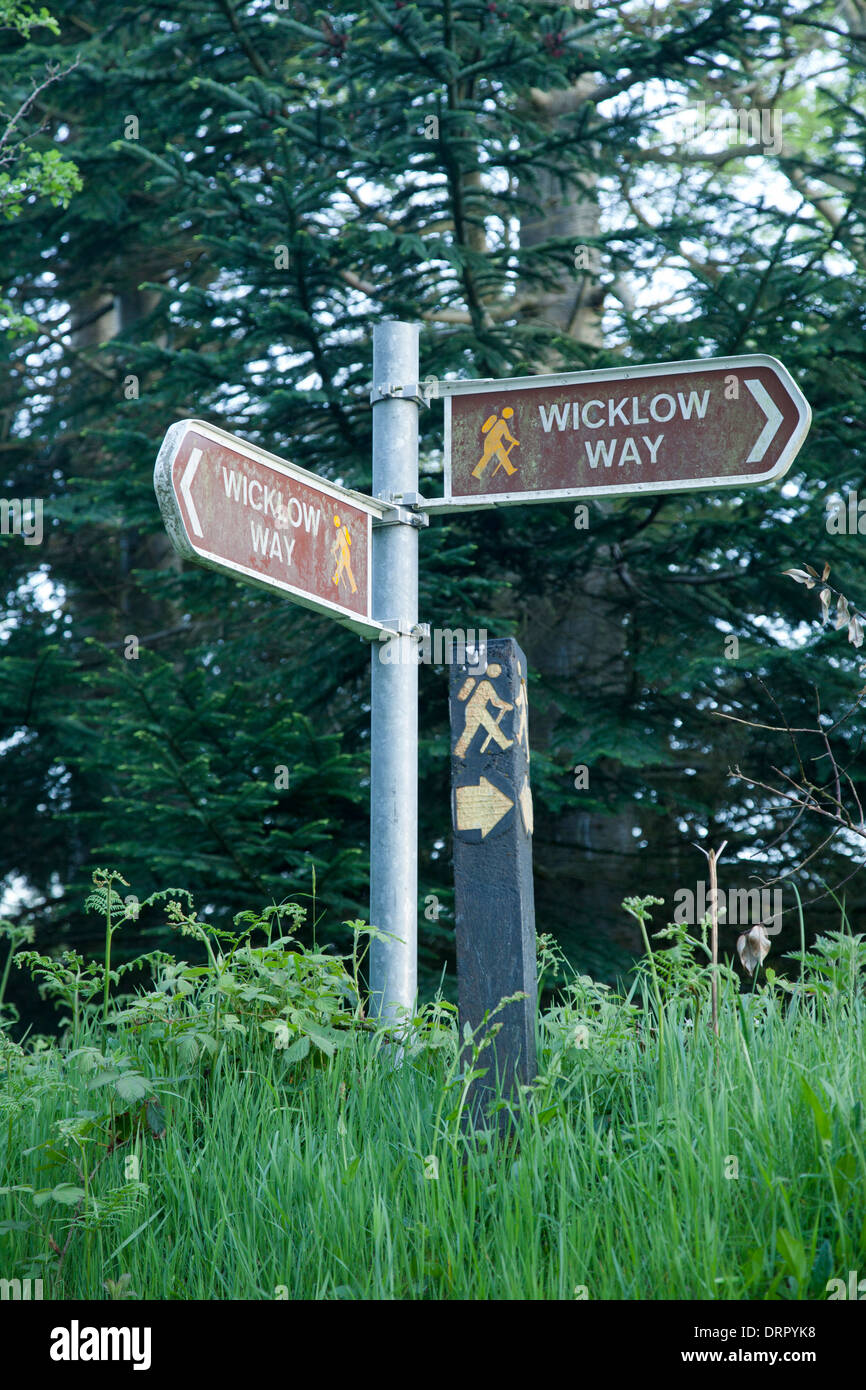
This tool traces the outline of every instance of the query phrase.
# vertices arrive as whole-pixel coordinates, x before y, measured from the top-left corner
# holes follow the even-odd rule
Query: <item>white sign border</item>
[[[444,399],[445,428],[444,439],[444,494],[442,498],[426,499],[420,504],[421,510],[431,514],[494,508],[498,506],[552,502],[584,497],[625,496],[646,493],[668,493],[706,490],[721,487],[749,487],[776,480],[787,472],[806,438],[812,419],[811,407],[799,387],[779,360],[767,354],[748,354],[734,357],[695,359],[659,364],[641,364],[624,368],[608,368],[585,372],[542,375],[495,380],[441,382],[439,387]],[[733,476],[727,475],[697,480],[651,482],[538,491],[498,493],[452,498],[451,431],[451,397],[455,395],[493,393],[506,388],[511,391],[615,381],[641,380],[647,377],[678,374],[690,370],[746,370],[751,367],[768,367],[781,382],[798,408],[798,421],[793,434],[771,472]]]
[[[367,575],[366,609],[369,616],[372,606],[372,520],[381,518],[394,509],[389,504],[341,487],[207,422],[194,418],[185,418],[169,427],[159,451],[154,469],[154,488],[165,526],[176,551],[183,557],[267,591],[283,593],[301,606],[330,617],[363,636],[372,637],[390,629],[378,620],[358,614],[330,600],[311,596],[308,592],[276,577],[266,576],[195,545],[187,533],[172,476],[173,465],[186,434],[192,430],[291,479],[298,480],[338,502],[345,501],[367,514]]]

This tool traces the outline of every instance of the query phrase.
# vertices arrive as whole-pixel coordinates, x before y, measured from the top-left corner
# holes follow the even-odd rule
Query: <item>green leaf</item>
[[[832,1130],[830,1118],[816,1094],[804,1077],[800,1077],[800,1083],[801,1091],[813,1113],[820,1138],[825,1143],[830,1143]]]
[[[310,1028],[309,1035],[313,1042],[323,1053],[329,1057],[333,1057],[336,1049],[333,1041],[322,1033],[317,1030]]]
[[[167,1127],[165,1114],[159,1100],[151,1097],[146,1106],[146,1120],[149,1128],[156,1138],[162,1137],[166,1132]]]
[[[87,1195],[84,1189],[69,1183],[60,1183],[52,1189],[34,1193],[34,1202],[35,1206],[41,1206],[50,1201],[55,1201],[67,1206],[74,1206]]]
[[[347,1166],[342,1176],[341,1180],[343,1184],[347,1184],[353,1180],[360,1164],[362,1155],[356,1155]]]
[[[806,1279],[809,1269],[809,1263],[802,1242],[795,1236],[785,1229],[779,1229],[777,1233],[777,1247],[782,1255],[788,1270],[801,1283]]]
[[[284,1055],[286,1062],[297,1062],[302,1060],[307,1057],[310,1051],[311,1044],[309,1036],[303,1035],[287,1049]]]
[[[120,1076],[115,1083],[115,1091],[122,1100],[133,1101],[142,1099],[151,1088],[150,1082],[140,1074],[133,1071]]]

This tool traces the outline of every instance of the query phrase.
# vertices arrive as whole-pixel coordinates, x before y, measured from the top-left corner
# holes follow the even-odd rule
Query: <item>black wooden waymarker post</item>
[[[486,1104],[494,1097],[498,1073],[504,1098],[514,1093],[515,1081],[530,1083],[536,1075],[535,1020],[537,992],[536,951],[531,839],[533,823],[530,785],[526,656],[513,638],[491,640],[462,663],[450,667],[451,766],[459,1016],[461,1039],[467,1022],[478,1044],[486,1034],[484,1022],[503,998],[522,991],[526,997],[503,1007],[489,1022],[503,1026],[477,1059],[478,1068],[486,1068],[486,1075],[473,1083],[467,1108],[474,1124],[484,1124]],[[472,1051],[464,1044],[462,1059],[467,1068],[472,1063]],[[499,1127],[507,1128],[507,1113],[500,1111]]]

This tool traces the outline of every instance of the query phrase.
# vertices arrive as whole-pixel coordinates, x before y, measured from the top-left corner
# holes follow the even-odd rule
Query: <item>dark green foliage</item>
[[[843,634],[815,630],[815,603],[780,573],[794,563],[827,559],[852,602],[866,598],[862,538],[825,533],[826,496],[866,485],[864,463],[862,45],[833,37],[834,5],[715,3],[653,10],[481,2],[260,7],[232,3],[105,6],[59,0],[59,35],[0,36],[0,87],[20,96],[49,60],[79,64],[45,99],[42,141],[75,159],[84,187],[63,211],[34,200],[0,236],[4,295],[40,322],[40,338],[5,340],[0,371],[0,469],[8,495],[45,498],[46,545],[2,537],[0,576],[7,608],[0,665],[2,878],[30,889],[40,938],[87,946],[90,928],[69,896],[101,858],[120,864],[139,896],[167,878],[185,882],[221,921],[252,895],[277,902],[312,891],[312,870],[332,921],[366,914],[369,648],[329,622],[172,560],[154,500],[151,467],[166,427],[182,415],[201,415],[333,480],[369,489],[371,328],[385,316],[422,321],[422,375],[520,375],[555,353],[570,368],[760,351],[781,357],[813,403],[814,429],[784,488],[596,503],[583,533],[566,505],[435,520],[421,538],[423,620],[518,637],[530,660],[538,918],[585,964],[610,978],[630,960],[618,904],[628,879],[666,896],[701,873],[691,840],[725,838],[775,872],[789,872],[820,843],[821,827],[801,818],[772,850],[780,825],[757,796],[727,771],[791,767],[789,740],[715,717],[781,723],[763,681],[794,726],[813,720],[812,681],[838,716],[853,698],[858,676]],[[804,54],[819,41],[844,46],[844,69],[781,100],[800,120],[778,160],[665,155],[658,122],[672,100],[760,103],[755,73],[777,71],[786,45]],[[545,170],[600,204],[600,283],[631,276],[639,307],[609,307],[607,347],[595,348],[552,327],[522,302],[557,288],[574,261],[571,235],[518,246],[513,223],[536,207]],[[446,675],[422,668],[421,911],[428,894],[450,901]],[[588,877],[580,818],[632,810],[636,834],[613,868],[616,887],[589,921],[580,906]],[[422,413],[423,490],[440,489],[442,404]],[[809,896],[853,872],[849,849],[813,859],[798,880]],[[448,915],[420,922],[425,983],[449,960]],[[594,94],[554,124],[527,93],[563,91],[585,78]],[[595,671],[592,643],[612,631],[623,636],[617,661]],[[841,755],[858,785],[856,720],[840,729]],[[833,226],[815,202],[823,178],[839,199]],[[656,291],[658,267],[679,277],[676,305]],[[589,791],[574,789],[574,765],[591,767]],[[740,639],[739,659],[725,656],[726,635]],[[289,768],[290,788],[276,790],[276,767]],[[589,579],[606,576],[603,609]],[[777,197],[764,170],[789,181]]]

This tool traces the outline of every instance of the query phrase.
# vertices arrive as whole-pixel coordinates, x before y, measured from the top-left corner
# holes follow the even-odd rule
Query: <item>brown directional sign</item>
[[[381,518],[388,508],[373,499],[336,486],[218,428],[191,418],[169,428],[155,465],[154,484],[165,526],[180,555],[257,586],[280,592],[297,603],[329,616],[363,635],[377,634],[384,626],[371,618],[371,531],[373,518]]]
[[[483,663],[454,663],[450,675],[450,707],[456,937],[460,1033],[468,1023],[479,1043],[485,1036],[485,1014],[502,1029],[481,1052],[476,1066],[487,1074],[472,1084],[468,1099],[470,1116],[476,1124],[483,1120],[484,1104],[493,1098],[497,1071],[504,1096],[513,1091],[515,1079],[528,1083],[536,1076],[535,1019],[537,987],[532,858],[533,811],[530,786],[526,658],[514,638],[487,641]],[[493,1014],[502,999],[518,993],[525,995]],[[462,1060],[473,1067],[471,1050],[464,1048]],[[501,1111],[499,1126],[507,1126]]]
[[[445,497],[424,504],[430,512],[581,497],[737,487],[770,481],[784,475],[805,439],[811,419],[810,406],[782,364],[770,356],[755,355],[486,382],[445,382]]]

